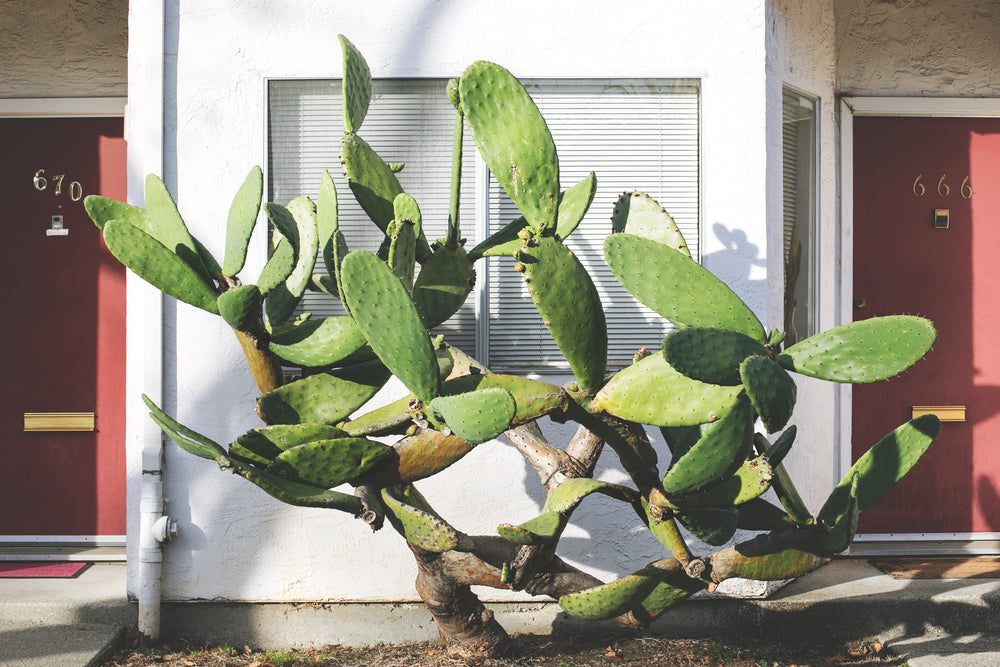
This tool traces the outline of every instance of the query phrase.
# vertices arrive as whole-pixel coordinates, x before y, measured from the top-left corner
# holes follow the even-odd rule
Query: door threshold
[[[914,556],[963,556],[1000,555],[1000,540],[929,540],[913,541],[891,540],[855,541],[851,546],[848,555],[852,557],[895,556],[903,557]]]
[[[39,544],[23,545],[8,545],[0,544],[0,562],[25,561],[51,561],[126,562],[126,550],[124,545],[98,546],[91,544],[48,546]]]

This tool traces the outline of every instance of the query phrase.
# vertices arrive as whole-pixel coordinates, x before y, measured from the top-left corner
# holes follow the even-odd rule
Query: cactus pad
[[[304,422],[334,424],[344,419],[364,404],[388,381],[390,373],[380,362],[373,361],[330,371],[311,376],[292,382],[262,396],[258,400],[258,410],[267,424],[291,424]]]
[[[859,509],[857,499],[859,476],[856,472],[852,478],[850,486],[847,506],[842,509],[838,520],[819,541],[818,548],[818,554],[831,556],[841,553],[849,547],[857,530]]]
[[[269,343],[269,348],[272,353],[290,363],[307,367],[319,367],[340,364],[358,354],[368,343],[350,316],[331,316],[326,318],[312,319],[275,328]]]
[[[554,237],[542,237],[533,240],[518,252],[517,258],[524,263],[524,278],[535,306],[567,361],[583,392],[597,389],[603,382],[606,368],[607,332],[603,307],[594,284],[585,268],[569,249]]]
[[[206,263],[202,256],[203,250],[192,237],[182,219],[174,201],[162,180],[154,174],[149,174],[145,181],[146,216],[143,218],[146,224],[144,230],[173,252],[192,268],[208,283],[212,283],[215,276],[207,267],[215,263],[214,259]]]
[[[507,70],[493,63],[479,61],[469,66],[462,75],[460,82],[461,105],[476,146],[494,176],[534,230],[552,232],[556,228],[559,190],[559,170],[556,148],[546,123],[522,84]]]
[[[859,513],[867,510],[885,495],[917,462],[929,447],[937,435],[940,425],[938,417],[929,414],[913,419],[897,428],[874,445],[854,464],[831,494],[817,516],[822,523],[828,526],[837,525],[848,510],[851,488],[857,474],[857,505]]]
[[[318,249],[318,235],[316,206],[305,196],[290,201],[286,209],[296,224],[293,231],[281,233],[291,240],[297,251],[297,256],[295,266],[282,285],[278,285],[268,296],[265,307],[268,320],[273,323],[285,321],[294,310],[311,279]],[[274,204],[267,204],[268,214],[272,221],[284,219],[284,215],[272,216]]]
[[[572,478],[563,482],[550,494],[545,506],[547,510],[565,514],[572,512],[587,495],[597,492],[628,503],[638,502],[638,494],[631,488],[608,482],[587,478]]]
[[[670,505],[678,508],[699,507],[728,507],[740,505],[760,496],[770,488],[773,472],[770,464],[763,456],[745,461],[733,475],[703,490],[682,496],[668,497]]]
[[[422,267],[413,286],[413,300],[422,322],[427,329],[433,328],[444,322],[457,312],[474,287],[476,275],[464,249],[459,246],[452,249],[446,245],[440,245]]]
[[[226,456],[226,451],[216,442],[182,425],[164,413],[151,399],[143,394],[142,398],[150,412],[150,416],[175,443],[187,452],[199,457],[213,460]]]
[[[120,220],[141,228],[145,228],[145,219],[146,213],[145,209],[99,195],[88,195],[84,200],[84,207],[89,216],[98,228],[102,230],[107,222],[111,220]]]
[[[381,494],[391,525],[409,542],[426,551],[433,552],[444,552],[456,548],[459,543],[459,536],[455,529],[434,514],[414,507],[398,499],[387,489],[383,489]]]
[[[321,176],[316,208],[317,244],[325,265],[330,276],[336,276],[334,265],[334,246],[339,228],[339,208],[336,187],[328,171],[324,170]]]
[[[174,298],[218,315],[217,297],[214,290],[197,271],[181,258],[143,230],[126,222],[112,220],[104,225],[104,239],[109,251],[123,264],[144,280]]]
[[[784,428],[791,416],[796,401],[797,391],[795,383],[785,370],[769,357],[755,355],[746,358],[739,368],[745,390],[768,432],[773,433]]]
[[[345,258],[341,270],[341,292],[358,326],[379,358],[422,402],[428,403],[437,396],[439,387],[439,369],[433,346],[408,293],[398,278],[387,265],[368,252],[354,251]]]
[[[283,284],[295,268],[297,257],[296,250],[289,238],[281,238],[261,272],[257,284],[262,296],[266,296]]]
[[[640,191],[621,195],[615,205],[612,216],[612,232],[631,234],[664,244],[690,257],[691,255],[683,236],[673,219],[655,200]]]
[[[672,569],[668,561],[661,561],[650,565],[635,573],[626,576],[614,582],[560,597],[559,605],[568,615],[587,620],[607,620],[626,613],[638,606],[662,583],[667,573]]]
[[[372,84],[369,66],[360,52],[351,41],[342,35],[338,35],[343,55],[342,110],[344,131],[348,133],[358,132],[367,113],[372,94]]]
[[[567,521],[563,514],[552,511],[542,513],[542,514],[524,523],[517,526],[509,524],[502,524],[496,529],[499,535],[512,543],[526,545],[537,545],[550,543],[558,537],[565,526]]]
[[[261,318],[262,297],[256,285],[250,284],[238,286],[219,295],[217,301],[218,311],[228,325],[237,330],[247,332],[255,331],[262,325]]]
[[[384,232],[390,221],[395,218],[393,204],[397,195],[403,192],[397,178],[391,169],[363,139],[353,134],[346,134],[341,143],[341,161],[345,176],[356,199],[374,223]]]
[[[442,395],[451,395],[491,388],[499,388],[511,393],[516,404],[516,411],[512,421],[512,425],[522,424],[564,407],[568,398],[562,388],[539,380],[507,375],[491,375],[474,374],[460,376],[443,383],[441,391]]]
[[[736,508],[703,507],[699,508],[692,507],[676,513],[677,520],[697,539],[706,544],[717,546],[724,544],[732,538],[737,529],[739,513]]]
[[[673,332],[664,339],[662,353],[670,365],[686,376],[698,381],[713,384],[734,386],[742,383],[740,364],[748,357],[755,355],[767,355],[767,350],[762,344],[745,335],[735,331],[700,327],[691,327]]]
[[[797,431],[797,427],[793,425],[785,430],[777,439],[773,444],[765,446],[764,456],[772,467],[780,464],[789,451],[794,442]]]
[[[626,290],[644,304],[678,327],[699,326],[737,331],[761,343],[765,342],[766,338],[763,326],[752,312],[725,284],[688,256],[670,247],[649,239],[624,233],[609,235],[604,244],[605,258],[616,278]]]
[[[251,169],[233,200],[228,215],[226,231],[226,244],[222,270],[223,274],[230,277],[236,276],[244,267],[249,242],[259,213],[263,190],[263,177],[261,168],[256,166]]]
[[[337,509],[356,516],[363,509],[360,500],[352,495],[325,489],[312,485],[285,479],[233,460],[230,467],[232,472],[253,483],[279,501],[296,506],[332,509]]]
[[[745,394],[741,394],[734,403],[685,455],[674,464],[663,479],[663,491],[669,495],[680,495],[689,493],[715,483],[736,472],[746,459],[750,448],[753,432],[752,408]]]
[[[319,440],[345,437],[347,434],[335,427],[327,425],[302,423],[256,428],[237,438],[230,446],[230,454],[259,465],[266,466],[284,451],[295,446]]]
[[[430,409],[445,422],[455,435],[473,444],[478,444],[495,438],[508,428],[516,412],[516,404],[512,395],[503,388],[488,388],[450,396],[438,396],[429,403]]]
[[[369,470],[382,458],[392,451],[391,448],[381,443],[361,438],[352,438],[348,437],[315,441],[295,446],[283,452],[272,462],[267,471],[280,477],[303,482],[325,488],[332,488],[356,479]]]
[[[393,201],[394,218],[398,220],[410,220],[414,226],[414,233],[416,237],[416,260],[422,263],[430,256],[431,252],[424,233],[422,223],[422,215],[415,199],[406,193],[400,193]]]
[[[681,374],[668,364],[662,354],[653,354],[627,367],[611,378],[595,397],[595,406],[619,418],[656,426],[679,426],[696,425],[715,420],[733,404],[742,387],[717,386],[698,382]]]
[[[856,383],[869,383],[889,378],[911,367],[929,351],[936,338],[936,331],[931,321],[915,316],[897,315],[863,320],[844,325],[810,337],[792,346],[777,356],[776,360],[785,368],[809,376],[830,381]]]
[[[387,228],[387,238],[388,242],[387,263],[400,280],[408,292],[412,292],[416,257],[416,237],[414,231],[414,223],[409,220],[400,219],[391,221]]]

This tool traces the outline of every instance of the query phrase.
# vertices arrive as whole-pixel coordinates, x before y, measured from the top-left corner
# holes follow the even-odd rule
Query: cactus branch
[[[273,356],[266,349],[266,342],[247,333],[233,329],[240,344],[256,386],[261,395],[267,394],[283,385],[283,374],[280,366]]]
[[[458,247],[460,240],[459,210],[460,198],[464,117],[461,107],[457,107],[456,113],[453,143],[451,186],[449,208],[448,231],[446,238],[446,246],[451,249]]]

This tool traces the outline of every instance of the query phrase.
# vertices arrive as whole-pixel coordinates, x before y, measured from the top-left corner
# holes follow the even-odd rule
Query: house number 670
[[[950,187],[946,182],[947,174],[943,173],[938,180],[936,189],[939,196],[943,198],[949,196],[951,191]],[[913,193],[916,197],[923,197],[926,193],[926,186],[921,182],[923,175],[919,173],[913,183],[912,189]],[[969,183],[970,177],[966,176],[961,183],[959,191],[961,195],[964,199],[972,199],[973,191]]]
[[[45,191],[49,183],[45,176],[45,169],[39,169],[34,173],[33,182],[35,189],[39,191]],[[70,199],[75,202],[81,200],[83,196],[82,185],[77,181],[73,181],[69,183],[68,192]],[[63,182],[65,178],[65,174],[51,175],[52,182],[55,186],[53,195],[60,196],[62,193]]]

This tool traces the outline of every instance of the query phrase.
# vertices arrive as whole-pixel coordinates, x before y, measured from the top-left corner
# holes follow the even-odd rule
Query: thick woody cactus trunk
[[[502,657],[510,654],[512,647],[509,636],[495,619],[493,615],[471,591],[470,587],[455,580],[448,572],[445,559],[438,553],[430,553],[410,545],[418,566],[416,590],[432,614],[437,624],[441,639],[445,644],[449,653],[463,658]]]

